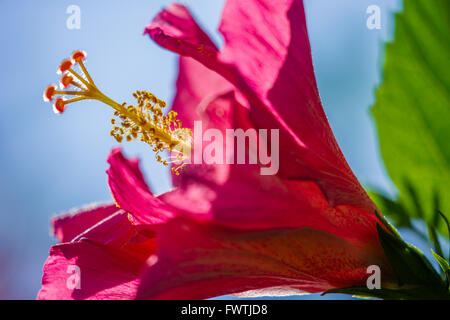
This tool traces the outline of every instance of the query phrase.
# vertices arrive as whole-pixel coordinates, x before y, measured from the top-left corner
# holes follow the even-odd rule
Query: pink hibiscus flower
[[[261,164],[236,165],[218,164],[185,165],[181,175],[173,175],[174,190],[156,197],[152,194],[145,182],[136,160],[127,160],[117,148],[109,156],[108,182],[117,206],[111,204],[89,208],[55,219],[53,223],[55,234],[61,243],[53,247],[44,268],[43,285],[38,297],[42,299],[201,299],[227,294],[244,296],[297,294],[307,292],[319,292],[334,288],[366,285],[368,265],[377,265],[382,269],[382,281],[390,282],[394,277],[378,238],[376,208],[350,169],[333,135],[322,107],[315,79],[302,1],[227,0],[220,28],[225,40],[225,46],[220,52],[184,6],[173,4],[157,15],[144,31],[158,44],[181,55],[176,95],[172,107],[179,115],[184,127],[191,128],[195,120],[201,120],[204,128],[213,128],[223,131],[236,128],[280,129],[280,155],[279,172],[275,175],[260,175]]]

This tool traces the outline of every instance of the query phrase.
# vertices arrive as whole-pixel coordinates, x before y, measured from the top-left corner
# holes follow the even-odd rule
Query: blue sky
[[[34,299],[40,286],[42,266],[54,241],[49,235],[49,218],[55,214],[77,206],[98,201],[108,201],[111,197],[106,183],[107,153],[117,143],[109,136],[111,111],[95,101],[76,104],[61,116],[54,115],[49,104],[42,102],[42,91],[50,83],[58,81],[55,72],[59,62],[75,49],[85,49],[88,53],[88,68],[96,81],[106,94],[119,101],[131,101],[131,93],[137,89],[147,89],[168,102],[174,93],[174,81],[176,74],[176,56],[158,47],[142,34],[144,27],[160,9],[171,2],[159,0],[98,1],[0,0],[0,31],[2,47],[0,51],[0,87],[1,93],[0,142],[1,146],[0,175],[0,297]],[[375,87],[380,80],[383,42],[393,32],[392,12],[400,8],[399,0],[305,0],[314,63],[320,92],[329,121],[346,158],[362,183],[392,193],[392,188],[381,163],[377,147],[375,129],[368,110],[373,103]],[[167,170],[157,163],[148,147],[137,142],[123,144],[126,155],[140,157],[148,181],[157,194],[170,189]],[[193,0],[184,2],[217,43],[223,40],[216,30],[224,0]],[[382,10],[382,30],[368,30],[366,26],[366,8],[372,4],[378,4]],[[81,8],[81,30],[70,30],[66,28],[67,7],[73,4]]]

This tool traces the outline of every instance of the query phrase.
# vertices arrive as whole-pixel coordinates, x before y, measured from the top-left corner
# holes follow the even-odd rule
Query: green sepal
[[[450,266],[448,261],[443,258],[443,257],[436,253],[435,253],[433,249],[431,249],[431,251],[433,255],[439,264],[446,278],[447,289],[448,287],[449,289],[450,279]]]
[[[381,244],[397,279],[397,288],[392,288],[370,289],[366,287],[353,287],[332,289],[324,292],[323,294],[336,293],[350,294],[357,297],[366,298],[376,298],[392,300],[402,299],[441,300],[450,300],[450,295],[447,280],[442,279],[424,255],[415,247],[405,242],[396,234],[388,231],[377,222],[377,230]],[[385,224],[385,220],[381,220],[383,224]]]
[[[331,293],[338,293],[349,294],[356,298],[367,299],[374,299],[393,300],[450,300],[450,294],[443,292],[437,292],[431,288],[423,287],[412,288],[406,289],[370,289],[366,287],[351,287],[347,288],[331,289],[326,291],[321,295],[325,295]]]
[[[442,257],[436,253],[435,253],[433,249],[431,249],[433,255],[438,262],[441,268],[444,272],[449,272],[450,270],[450,266],[448,261],[447,261]]]
[[[391,235],[398,239],[402,241],[400,234],[396,228],[382,215],[376,210],[375,209],[375,214],[379,221],[380,222],[382,223],[385,228],[391,232]]]
[[[409,285],[424,287],[430,287],[440,291],[446,291],[447,289],[442,281],[442,279],[422,253],[415,247],[405,242],[400,238],[391,234],[378,224],[377,225],[377,229],[381,244],[396,276],[399,286]]]
[[[372,190],[368,192],[371,199],[376,203],[378,207],[386,216],[392,220],[395,225],[399,228],[403,227],[410,228],[412,227],[411,218],[404,205],[397,201],[392,200],[380,193]]]
[[[331,289],[326,291],[321,294],[324,295],[332,293],[349,294],[357,298],[366,299],[371,298],[389,300],[450,300],[450,294],[443,292],[437,292],[432,288],[422,287],[403,289],[369,289],[366,287],[349,287],[347,288],[343,288]]]

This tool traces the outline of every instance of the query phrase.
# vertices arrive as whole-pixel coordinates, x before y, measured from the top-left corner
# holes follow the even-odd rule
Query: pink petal
[[[205,32],[200,28],[185,6],[178,4],[172,4],[160,12],[147,26],[144,33],[149,35],[156,43],[165,48],[183,55],[192,57],[206,65],[214,65],[218,51],[216,47]]]
[[[364,246],[374,254],[384,258],[378,239],[376,228],[377,219],[372,212],[367,212],[349,205],[331,206],[320,187],[313,181],[306,181],[287,180],[277,175],[271,176],[260,175],[260,165],[201,165],[187,165],[183,171],[180,179],[181,183],[177,189],[161,195],[160,199],[184,215],[199,221],[212,223],[243,230],[258,230],[276,228],[291,228],[310,227],[317,230],[321,230],[350,241],[353,245]],[[220,113],[223,117],[217,117],[213,102],[205,110],[207,117],[200,115],[215,127],[222,129],[232,126],[246,129],[251,125],[246,119],[248,110],[234,100],[233,96],[229,96],[229,104],[225,112]],[[223,172],[223,179],[207,179],[212,173]]]
[[[181,176],[175,176],[173,179],[175,186],[181,186],[200,181],[203,183],[222,184],[227,180],[229,173],[230,167],[226,162],[226,155],[229,148],[226,143],[226,139],[222,139],[222,147],[223,153],[221,159],[216,163],[207,163],[208,160],[204,157],[200,164],[195,164],[194,153],[198,152],[202,158],[205,146],[211,142],[201,142],[204,146],[196,145],[195,141],[200,141],[195,137],[196,133],[194,130],[194,149],[192,153],[190,163],[183,168]],[[201,126],[203,134],[207,129],[212,129],[220,131],[222,137],[226,137],[226,129],[233,129],[233,110],[235,101],[233,92],[229,91],[222,94],[211,97],[211,100],[204,101],[199,106],[197,113],[201,119]]]
[[[164,203],[157,198],[153,196],[144,180],[138,164],[138,160],[127,160],[118,148],[112,150],[108,158],[110,167],[107,171],[108,177],[108,182],[113,196],[118,206],[122,209],[132,214],[136,220],[137,223],[148,224],[150,225],[164,222],[174,216],[173,213],[166,207]]]
[[[94,204],[70,212],[56,217],[51,220],[51,224],[53,232],[59,242],[67,242],[72,240],[76,236],[112,214],[119,210],[115,204]]]
[[[104,219],[98,223],[77,236],[71,241],[80,241],[84,239],[88,239],[100,244],[120,248],[128,244],[131,239],[137,236],[138,232],[132,216],[123,210],[118,210],[117,212]]]
[[[247,166],[240,168],[232,168],[231,175],[225,184],[213,186],[200,183],[193,183],[161,195],[161,199],[175,207],[177,211],[200,222],[206,222],[241,230],[253,231],[258,230],[268,230],[276,228],[300,228],[308,227],[346,240],[353,245],[362,248],[367,252],[381,260],[386,259],[378,239],[376,228],[377,219],[371,214],[357,208],[346,205],[340,205],[334,208],[330,206],[326,198],[315,182],[307,181],[287,181],[275,176],[261,176],[258,171]]]
[[[219,57],[221,61],[234,67],[263,104],[253,103],[250,118],[257,128],[279,128],[291,135],[290,139],[283,132],[280,147],[283,153],[280,157],[280,175],[289,178],[314,180],[321,186],[332,205],[349,204],[373,213],[375,208],[351,171],[341,152],[332,132],[322,107],[315,79],[304,10],[302,1],[293,0],[273,1],[250,1],[228,0],[224,9],[220,29],[225,38],[225,46]],[[263,110],[259,110],[261,106],[265,107],[272,116],[268,116]]]
[[[303,179],[316,181],[324,192],[331,205],[347,204],[373,213],[376,209],[350,169],[336,142],[322,108],[315,80],[302,1],[290,0],[274,3],[268,0],[258,1],[254,0],[246,1],[231,0],[226,3],[220,29],[225,38],[225,49],[218,55],[214,53],[204,55],[196,53],[193,47],[204,42],[205,47],[212,48],[211,42],[195,23],[186,8],[174,4],[163,11],[147,27],[146,32],[161,46],[185,56],[192,57],[210,69],[220,74],[238,88],[251,106],[250,119],[257,128],[280,129],[280,175],[290,179]]]
[[[225,228],[206,226],[192,223],[184,219],[176,219],[160,227],[158,231],[158,261],[144,273],[138,293],[138,298],[155,299],[203,299],[221,295],[265,288],[275,288],[279,292],[318,292],[332,288],[359,285],[364,285],[367,277],[366,269],[369,265],[378,264],[382,268],[383,276],[389,278],[390,271],[376,259],[363,250],[353,246],[346,241],[323,232],[307,228],[297,229],[282,229],[263,231],[243,232]],[[173,241],[173,234],[177,234],[177,241]]]
[[[226,80],[216,73],[207,68],[200,63],[193,59],[185,56],[180,56],[179,61],[178,75],[176,83],[176,94],[172,103],[172,110],[178,112],[178,117],[182,122],[184,127],[193,128],[195,120],[208,120],[204,111],[207,107],[209,103],[219,96],[224,94],[232,90],[232,86]]]
[[[161,11],[146,27],[144,34],[148,34],[157,44],[164,48],[179,54],[184,57],[191,57],[209,69],[213,70],[219,75],[213,76],[202,70],[202,74],[206,74],[207,78],[195,77],[195,73],[188,76],[190,81],[204,88],[209,88],[214,90],[202,93],[215,95],[225,82],[221,81],[217,82],[208,83],[208,80],[222,76],[228,80],[232,79],[231,83],[239,82],[237,75],[233,69],[217,60],[219,52],[215,45],[209,37],[196,22],[187,8],[180,4],[174,3]],[[213,87],[218,84],[219,88]],[[241,85],[246,85],[242,82]]]
[[[176,86],[177,90],[172,105],[172,110],[176,111],[184,127],[190,128],[194,128],[194,121],[202,121],[202,128],[203,132],[210,127],[221,130],[223,133],[225,129],[232,127],[229,120],[230,105],[233,101],[229,94],[232,89],[231,85],[219,75],[203,66],[202,64],[191,58],[181,56],[179,60],[179,68]],[[228,167],[221,165],[206,165],[202,164],[196,165],[190,164],[183,170],[183,174],[179,176],[172,174],[172,180],[175,187],[187,183],[191,180],[199,178],[205,180],[219,183],[225,179],[228,172]]]
[[[69,299],[131,299],[135,297],[139,281],[139,274],[146,260],[153,252],[155,246],[147,243],[147,251],[145,257],[134,254],[130,251],[126,251],[100,245],[93,242],[84,240],[79,242],[60,244],[51,248],[50,255],[44,266],[44,274],[42,282],[42,287],[37,298],[42,300]],[[75,286],[78,282],[80,287]]]
[[[106,218],[81,234],[70,242],[58,245],[51,248],[49,257],[44,266],[44,274],[42,282],[42,288],[38,295],[38,299],[133,299],[136,294],[139,275],[147,259],[155,253],[156,245],[153,233],[149,230],[144,230],[135,224],[132,217],[122,210]],[[80,287],[76,286],[78,282]]]

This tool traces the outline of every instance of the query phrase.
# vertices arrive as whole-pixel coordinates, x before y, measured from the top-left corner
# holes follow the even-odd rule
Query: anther
[[[61,62],[57,72],[63,74],[60,80],[60,88],[76,87],[80,90],[58,90],[55,85],[48,86],[43,95],[45,101],[51,101],[56,94],[60,96],[53,102],[53,111],[58,114],[64,112],[68,104],[88,99],[94,99],[102,102],[112,107],[117,118],[111,120],[112,128],[109,134],[119,142],[125,141],[139,140],[149,144],[156,153],[157,160],[165,165],[177,162],[181,162],[189,157],[191,149],[191,140],[192,132],[188,129],[182,127],[181,121],[177,119],[177,112],[171,111],[165,116],[163,110],[167,104],[148,91],[136,91],[133,95],[137,100],[137,104],[133,106],[126,103],[119,104],[102,93],[97,87],[88,72],[83,62],[87,55],[84,51],[77,50],[73,52],[70,58]],[[167,161],[158,154],[164,151],[176,154],[171,156],[172,161]],[[172,168],[173,173],[178,175],[184,164]],[[76,65],[81,69],[82,75],[72,69]],[[67,101],[64,96],[70,96]]]

